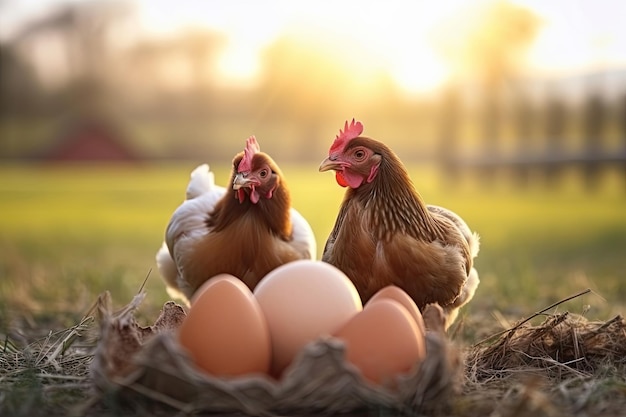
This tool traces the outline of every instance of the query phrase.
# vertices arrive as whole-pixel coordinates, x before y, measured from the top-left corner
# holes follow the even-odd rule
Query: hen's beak
[[[256,185],[256,182],[253,178],[249,178],[245,177],[242,173],[238,173],[235,177],[233,181],[233,190],[238,190],[242,188],[249,187],[252,185]]]
[[[336,160],[332,160],[330,156],[328,157],[322,161],[319,167],[319,172],[322,172],[332,170],[340,170],[344,168],[344,165],[340,162]]]

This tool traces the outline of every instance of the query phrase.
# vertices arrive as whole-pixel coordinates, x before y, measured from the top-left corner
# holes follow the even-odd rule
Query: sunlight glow
[[[397,63],[390,71],[393,78],[397,82],[409,93],[427,93],[438,87],[442,86],[448,78],[449,73],[446,67],[435,61],[424,60],[420,62]]]
[[[435,52],[431,37],[432,31],[441,20],[447,18],[455,9],[454,4],[461,4],[461,0],[441,2],[415,2],[411,3],[399,1],[366,4],[358,1],[326,2],[296,19],[296,24],[304,26],[313,21],[320,30],[351,44],[355,50],[364,51],[358,62],[349,62],[350,68],[361,67],[360,72],[378,74],[382,71],[387,72],[400,87],[410,93],[425,93],[440,87],[449,75],[449,71]]]
[[[428,38],[429,33],[438,22],[453,12],[461,0],[438,2],[423,2],[409,3],[398,1],[368,4],[352,0],[338,2],[322,0],[312,3],[291,2],[279,0],[263,2],[263,6],[245,3],[246,14],[241,12],[242,5],[237,3],[192,1],[185,3],[185,8],[172,9],[169,2],[161,0],[143,3],[144,20],[147,27],[171,31],[177,20],[183,21],[188,25],[203,25],[225,33],[229,40],[218,62],[219,85],[252,86],[257,80],[260,68],[259,57],[263,50],[280,36],[296,28],[300,31],[317,31],[323,43],[330,37],[335,37],[338,43],[362,52],[358,62],[351,60],[345,63],[359,80],[365,75],[374,76],[383,71],[387,72],[400,87],[412,92],[426,92],[438,87],[446,80],[450,72],[437,56]]]
[[[350,43],[357,49],[366,51],[358,60],[345,63],[358,79],[368,74],[377,75],[383,70],[402,88],[410,93],[427,93],[435,90],[463,69],[444,59],[437,49],[438,31],[444,23],[457,19],[462,22],[472,18],[465,12],[492,4],[497,0],[476,0],[470,8],[465,0],[448,0],[436,2],[391,0],[386,2],[376,2],[319,0],[315,2],[293,2],[278,0],[255,3],[228,2],[224,1],[208,2],[193,0],[184,3],[185,7],[174,6],[167,0],[153,0],[142,4],[148,26],[154,28],[171,29],[182,23],[189,25],[203,25],[224,32],[231,40],[219,61],[219,83],[225,85],[253,86],[260,70],[259,56],[264,49],[290,28],[297,27],[304,30],[313,28],[323,34],[322,38],[334,37],[343,44]],[[614,35],[623,32],[619,13],[608,13],[610,0],[598,0],[602,5],[595,7],[582,1],[554,0],[547,2],[540,0],[509,0],[538,14],[543,24],[535,43],[528,50],[527,69],[541,73],[552,70],[586,68],[612,62],[623,63],[626,59],[626,38]]]
[[[226,46],[218,61],[218,79],[216,83],[221,86],[243,88],[252,87],[257,80],[260,68],[259,58],[260,46],[254,42],[247,42],[244,40],[235,40],[231,39],[228,46]]]
[[[163,38],[189,28],[203,28],[225,34],[228,42],[217,62],[217,84],[227,86],[253,87],[258,80],[261,68],[260,56],[268,46],[293,28],[317,31],[325,43],[330,36],[343,48],[348,47],[360,51],[358,57],[351,55],[340,62],[347,71],[354,71],[355,78],[378,77],[384,72],[406,91],[419,93],[433,91],[464,69],[442,55],[440,44],[442,38],[463,31],[457,26],[444,26],[454,20],[466,25],[473,20],[470,11],[499,2],[515,3],[537,15],[542,23],[536,38],[525,53],[525,68],[533,74],[606,68],[620,68],[626,66],[626,26],[622,23],[626,10],[626,3],[612,0],[598,0],[591,2],[584,0],[480,0],[471,3],[464,0],[416,1],[390,0],[383,2],[366,2],[354,0],[327,0],[307,1],[269,0],[261,2],[230,0],[188,0],[178,3],[167,0],[135,0],[140,29],[146,37],[159,34]],[[9,11],[6,6],[0,18],[0,37],[7,37],[11,33],[17,33],[20,25],[63,3],[63,0],[26,0],[18,2],[20,6]],[[445,34],[440,31],[442,25],[447,28]]]

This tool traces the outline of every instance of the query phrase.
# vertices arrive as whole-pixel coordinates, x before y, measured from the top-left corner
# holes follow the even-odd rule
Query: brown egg
[[[278,377],[306,344],[322,336],[329,336],[343,325],[357,313],[362,310],[361,300],[355,287],[345,274],[335,267],[327,263],[319,261],[299,260],[278,267],[263,278],[255,288],[254,293],[265,315],[271,336],[273,357],[272,362],[272,374]]]
[[[178,333],[180,344],[186,348],[199,368],[213,375],[230,377],[254,373],[268,373],[271,361],[271,350],[270,339],[266,321],[260,308],[252,293],[244,283],[232,275],[222,274],[209,280],[199,288],[192,298],[189,313],[181,325]]]
[[[419,309],[411,297],[403,290],[401,288],[394,285],[390,285],[381,289],[372,296],[366,304],[365,308],[373,303],[383,299],[391,299],[396,301],[406,308],[410,315],[412,316],[423,335],[425,335],[426,329],[422,315]]]
[[[424,359],[426,354],[424,337],[414,320],[405,308],[395,300],[385,298],[368,305],[333,335],[346,343],[346,360],[356,366],[361,372],[364,378],[377,384],[394,386],[394,377],[399,374],[406,373]]]

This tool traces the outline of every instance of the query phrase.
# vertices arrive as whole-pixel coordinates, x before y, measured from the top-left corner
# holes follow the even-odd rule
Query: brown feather
[[[271,199],[260,199],[258,203],[254,205],[248,198],[241,203],[234,197],[232,192],[227,192],[223,199],[217,204],[214,210],[207,219],[207,226],[215,232],[221,231],[234,223],[238,222],[241,216],[249,212],[257,213],[259,221],[267,226],[270,233],[286,241],[291,240],[292,228],[289,210],[291,206],[291,200],[287,185],[281,170],[277,165],[267,154],[259,152],[252,158],[252,167],[253,171],[267,164],[276,175],[277,186]],[[243,157],[243,151],[233,159],[233,167],[229,183],[233,183],[239,163]],[[259,192],[264,193],[264,189],[260,187]]]
[[[192,253],[180,264],[183,274],[187,278],[187,282],[194,291],[208,279],[223,272],[239,277],[252,291],[256,286],[261,278],[274,269],[283,264],[303,257],[286,241],[276,236],[259,217],[256,213],[246,212],[239,219],[221,230],[207,234],[193,249]]]
[[[233,190],[229,190],[216,205],[212,213],[207,213],[207,227],[211,230],[186,254],[182,254],[178,264],[193,292],[209,278],[221,273],[231,274],[239,278],[252,290],[263,276],[282,264],[306,257],[290,244],[292,237],[292,225],[290,219],[291,200],[282,172],[270,157],[260,151],[252,159],[252,171],[268,164],[275,175],[277,183],[271,199],[262,198],[254,205],[248,197],[241,203],[235,196]],[[242,152],[234,158],[230,184],[233,183],[239,163],[243,156]],[[259,193],[265,193],[267,189],[259,188]]]
[[[322,259],[336,266],[350,277],[365,302],[376,292],[384,286],[394,284],[405,290],[421,309],[430,303],[438,303],[443,307],[453,305],[459,296],[472,266],[472,257],[467,239],[451,218],[438,212],[431,212],[415,189],[406,170],[400,160],[386,145],[365,137],[356,137],[345,147],[344,153],[357,146],[363,146],[372,150],[380,163],[376,177],[370,183],[364,182],[357,188],[347,190],[336,223],[328,239]],[[370,167],[362,167],[361,174],[366,175]]]

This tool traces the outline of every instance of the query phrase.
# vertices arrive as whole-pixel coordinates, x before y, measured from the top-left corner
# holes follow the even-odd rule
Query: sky
[[[186,27],[209,27],[226,33],[230,40],[220,61],[221,71],[230,77],[242,80],[253,76],[258,67],[257,54],[286,30],[308,26],[311,30],[352,40],[371,53],[370,61],[387,71],[401,84],[409,90],[424,90],[443,83],[452,71],[433,45],[434,34],[443,21],[466,11],[468,2],[463,0],[368,2],[348,0],[287,1],[283,0],[248,1],[228,0],[136,0],[136,9],[141,30],[155,35],[166,35]],[[515,4],[530,9],[543,21],[538,37],[528,52],[527,67],[538,74],[567,74],[602,68],[626,68],[626,0],[510,0]],[[0,39],[6,39],[23,24],[44,14],[49,9],[66,2],[61,0],[0,0]],[[475,0],[473,4],[483,3],[487,0]],[[88,0],[72,0],[80,3]]]

